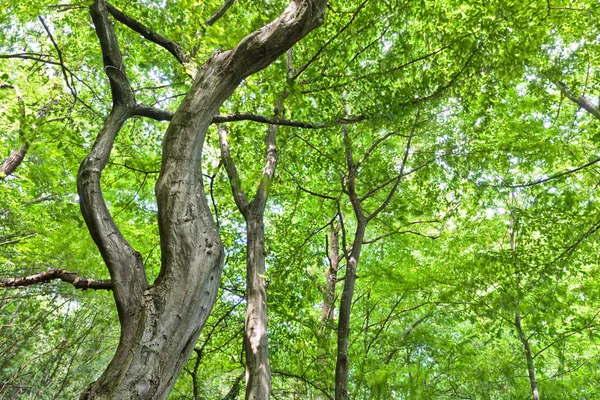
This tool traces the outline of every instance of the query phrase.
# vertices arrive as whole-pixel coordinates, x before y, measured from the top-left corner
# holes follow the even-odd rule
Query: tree
[[[597,398],[598,355],[595,349],[599,292],[593,278],[597,271],[597,68],[598,5],[587,1],[536,1],[524,4],[500,0],[478,4],[450,0],[423,2],[361,0],[337,3],[293,1],[281,16],[286,1],[234,1],[97,2],[86,4],[30,0],[8,3],[0,19],[0,144],[4,174],[0,184],[0,285],[21,288],[2,291],[0,302],[1,397],[71,398],[93,379],[85,398],[141,397],[204,398],[317,398],[476,398],[533,397],[536,387],[540,398]],[[308,36],[326,10],[324,26]]]
[[[90,152],[81,164],[77,180],[82,214],[110,272],[121,328],[119,346],[113,359],[102,376],[87,389],[81,398],[166,398],[191,352],[214,303],[220,279],[223,258],[222,247],[204,192],[201,171],[202,148],[207,129],[220,107],[244,78],[266,67],[300,39],[322,23],[326,1],[292,2],[279,18],[243,39],[233,50],[220,53],[211,58],[195,73],[193,85],[172,117],[164,139],[161,171],[156,186],[162,254],[161,272],[153,285],[148,284],[141,254],[129,245],[115,224],[102,196],[100,174],[107,164],[114,141],[123,124],[134,115],[157,117],[160,111],[137,105],[126,73],[118,40],[111,22],[109,10],[133,29],[168,49],[180,62],[185,63],[188,59],[180,46],[129,19],[102,0],[98,0],[89,8],[102,51],[104,70],[110,81],[113,107]]]

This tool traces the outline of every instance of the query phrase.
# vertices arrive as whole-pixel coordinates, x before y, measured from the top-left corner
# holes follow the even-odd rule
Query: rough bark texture
[[[518,332],[521,341],[523,345],[524,350],[527,362],[530,384],[532,392],[532,396],[533,400],[539,400],[539,395],[537,381],[535,375],[535,370],[533,362],[533,358],[530,346],[527,338],[523,331],[521,321],[521,317],[519,313],[517,313],[515,319],[515,326]]]
[[[11,154],[3,163],[0,167],[0,180],[4,180],[8,176],[12,174],[22,162],[30,145],[26,144],[21,146],[19,150],[14,150]]]
[[[78,190],[81,201],[81,210],[88,228],[104,259],[111,275],[121,326],[120,340],[115,356],[101,377],[82,394],[81,399],[166,399],[193,348],[215,300],[219,285],[223,255],[222,245],[206,199],[202,181],[201,156],[207,129],[223,102],[229,97],[244,78],[269,65],[295,43],[322,22],[326,1],[293,1],[278,19],[246,37],[234,50],[221,53],[206,62],[198,72],[190,90],[173,116],[163,141],[162,167],[156,186],[162,257],[161,271],[154,285],[148,286],[141,256],[127,242],[112,219],[101,193],[100,176],[108,161],[116,135],[127,120],[135,114],[136,106],[124,67],[118,43],[105,0],[96,0],[90,10],[103,53],[104,69],[110,81],[113,103],[113,108],[90,153],[81,164],[78,176]]]
[[[82,277],[75,273],[60,269],[52,269],[50,270],[19,278],[0,278],[0,287],[22,287],[51,281],[52,280],[58,279],[71,284],[76,288],[85,290],[90,289],[99,290],[97,289],[112,290],[112,282],[109,280],[99,280],[86,278]]]

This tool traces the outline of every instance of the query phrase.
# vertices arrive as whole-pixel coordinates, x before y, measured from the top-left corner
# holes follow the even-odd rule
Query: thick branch
[[[125,14],[111,4],[107,2],[107,8],[110,13],[115,19],[141,35],[146,39],[164,48],[172,54],[181,64],[185,64],[189,59],[181,45],[147,27],[141,23]]]
[[[585,110],[596,118],[600,120],[600,110],[594,106],[592,102],[584,96],[582,95],[577,96],[567,85],[560,81],[552,80],[552,81],[560,90],[565,96]]]
[[[81,211],[91,235],[102,255],[114,283],[114,293],[120,318],[132,318],[140,305],[143,291],[148,287],[141,255],[130,246],[117,227],[103,198],[100,182],[100,176],[108,161],[117,134],[125,122],[131,115],[134,99],[122,62],[122,58],[117,39],[103,0],[96,0],[90,10],[101,46],[106,73],[109,78],[113,97],[113,109],[105,121],[104,127],[97,137],[91,151],[80,165],[77,182]]]
[[[58,279],[71,284],[77,289],[112,290],[113,286],[111,280],[100,280],[84,278],[73,272],[71,272],[61,269],[52,269],[50,270],[32,275],[19,278],[0,278],[0,287],[4,288],[15,287],[23,287],[48,282],[52,280]]]
[[[278,153],[276,145],[276,136],[280,125],[270,124],[267,130],[267,134],[265,140],[265,150],[266,160],[261,180],[254,199],[253,202],[255,201],[259,210],[264,210],[265,205],[268,198],[272,180],[273,180],[278,159]],[[274,110],[274,118],[278,117],[281,113],[283,103],[287,97],[288,93],[284,91],[280,99],[276,103]]]

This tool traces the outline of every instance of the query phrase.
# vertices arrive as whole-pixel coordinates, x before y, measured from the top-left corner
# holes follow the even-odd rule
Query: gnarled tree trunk
[[[131,247],[119,231],[108,210],[101,191],[100,176],[108,161],[116,135],[127,120],[136,113],[136,105],[123,64],[121,53],[105,0],[96,0],[90,10],[102,49],[105,71],[110,81],[113,100],[113,108],[91,151],[81,165],[78,176],[78,188],[82,213],[89,230],[105,261],[110,273],[121,326],[120,340],[115,356],[101,377],[82,394],[81,399],[163,399],[167,397],[195,344],[215,301],[221,274],[223,252],[218,233],[207,203],[202,182],[201,155],[207,129],[223,102],[229,97],[244,78],[266,67],[309,32],[321,24],[326,4],[325,0],[293,0],[279,18],[243,39],[235,49],[221,53],[208,60],[199,70],[192,86],[174,115],[164,137],[161,171],[156,186],[162,257],[161,271],[154,285],[148,285],[141,255]]]

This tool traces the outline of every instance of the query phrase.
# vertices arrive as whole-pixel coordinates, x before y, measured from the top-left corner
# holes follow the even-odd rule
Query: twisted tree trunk
[[[100,176],[107,163],[117,134],[127,119],[135,114],[137,106],[124,68],[120,50],[105,0],[96,0],[90,10],[102,49],[105,70],[111,85],[113,108],[90,153],[81,164],[78,176],[78,188],[82,213],[91,235],[100,250],[110,273],[121,326],[120,340],[115,356],[101,377],[81,395],[81,399],[163,399],[167,397],[195,344],[215,301],[221,274],[223,251],[219,236],[205,197],[201,168],[202,149],[208,127],[222,104],[246,77],[266,67],[304,36],[322,23],[326,0],[293,0],[279,18],[243,39],[235,49],[221,53],[210,59],[200,68],[189,91],[174,115],[163,140],[162,168],[156,186],[162,257],[161,271],[154,285],[148,285],[141,255],[130,246],[115,224],[102,197]]]

